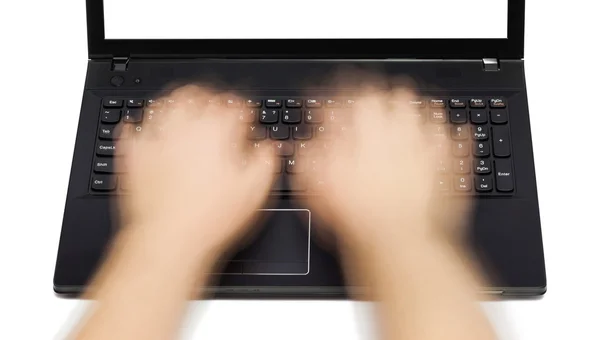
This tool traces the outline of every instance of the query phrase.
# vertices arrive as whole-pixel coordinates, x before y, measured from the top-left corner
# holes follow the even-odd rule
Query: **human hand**
[[[163,105],[164,111],[150,116],[147,112],[139,133],[132,124],[125,125],[119,147],[124,149],[126,156],[116,164],[122,170],[126,170],[130,195],[123,195],[119,205],[123,221],[127,228],[140,229],[143,233],[163,240],[166,246],[181,247],[193,257],[209,255],[213,257],[218,256],[242,235],[248,220],[266,197],[272,181],[272,171],[267,167],[273,153],[247,150],[245,126],[239,123],[234,113],[222,106],[208,105],[210,99],[215,98],[219,93],[193,86],[187,86],[176,90],[162,100],[173,104]]]
[[[417,99],[414,93],[405,89],[396,89],[390,93],[370,89],[358,95],[358,101],[351,110],[341,113],[324,128],[339,132],[331,142],[326,142],[327,148],[317,147],[312,150],[309,165],[314,171],[307,172],[300,180],[310,181],[315,178],[319,181],[320,196],[313,200],[312,209],[325,219],[333,232],[346,248],[375,250],[384,248],[395,249],[422,240],[435,238],[441,235],[461,235],[456,226],[460,224],[469,208],[469,200],[453,198],[439,191],[440,165],[451,169],[452,163],[450,148],[451,143],[442,124],[423,124],[416,106],[408,104]],[[453,185],[452,178],[445,177],[446,184]]]

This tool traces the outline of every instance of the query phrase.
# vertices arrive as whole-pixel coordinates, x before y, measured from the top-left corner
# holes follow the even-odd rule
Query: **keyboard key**
[[[231,98],[226,100],[226,106],[229,108],[237,108],[241,107],[241,100],[235,98]]]
[[[99,139],[108,140],[112,140],[117,138],[118,137],[116,133],[115,134],[116,125],[101,125],[99,128],[98,135]]]
[[[499,159],[494,161],[495,170],[496,186],[498,191],[503,192],[510,192],[514,190],[514,186],[511,160],[507,159]]]
[[[467,114],[466,110],[451,110],[450,113],[450,121],[453,123],[458,124],[462,124],[467,123]]]
[[[508,118],[506,110],[500,110],[496,109],[498,110],[492,110],[490,113],[490,119],[493,124],[504,124],[508,122]]]
[[[479,174],[487,174],[491,173],[491,161],[488,159],[474,159],[473,162],[474,173]]]
[[[278,140],[282,140],[291,138],[290,137],[290,130],[288,126],[280,125],[275,125],[270,127],[270,135],[271,139]]]
[[[279,116],[280,110],[261,110],[260,116],[259,119],[260,122],[266,124],[270,124],[277,123],[279,119]]]
[[[450,190],[450,184],[449,177],[444,175],[443,175],[438,178],[438,190],[443,191],[441,192],[446,192]]]
[[[494,156],[499,157],[507,157],[511,155],[510,139],[508,127],[504,126],[496,126],[498,127],[493,127],[492,131],[492,135]]]
[[[291,99],[287,99],[286,102],[286,107],[289,108],[301,108],[303,103],[302,99],[293,98]]]
[[[103,106],[106,108],[122,108],[123,106],[123,100],[121,99],[104,99],[103,102]]]
[[[296,158],[289,158],[285,160],[286,172],[290,174],[305,172],[305,161],[304,159]]]
[[[487,140],[489,137],[489,130],[487,126],[473,126],[472,129],[472,138],[475,140]]]
[[[316,99],[307,99],[306,102],[306,107],[309,108],[321,108],[322,106],[322,104],[320,100]]]
[[[97,191],[112,191],[116,189],[116,186],[117,182],[115,177],[114,176],[104,175],[101,175],[97,176],[93,176],[92,179],[92,185],[91,183],[92,190]]]
[[[506,106],[506,104],[503,99],[499,98],[492,98],[494,99],[490,99],[489,102],[490,108],[505,108]]]
[[[258,108],[262,107],[262,100],[258,99],[248,99],[244,102],[246,103],[246,107],[251,108]]]
[[[424,108],[426,107],[426,103],[422,100],[410,100],[409,103],[410,106],[414,108]]]
[[[485,141],[481,141],[473,143],[473,155],[477,157],[486,157],[490,155],[490,151],[489,142]]]
[[[113,173],[114,171],[114,159],[112,158],[97,158],[94,163],[94,172],[99,173]]]
[[[206,100],[207,105],[211,106],[220,106],[221,104],[221,98],[219,96],[215,96],[210,98]]]
[[[475,176],[474,180],[475,190],[478,192],[488,192],[492,191],[493,187],[492,177],[493,176],[490,175],[486,176]]]
[[[458,159],[455,159],[453,163],[453,169],[454,173],[461,174],[467,174],[471,172],[471,163],[468,159],[462,158]]]
[[[310,123],[322,123],[324,119],[324,114],[322,110],[306,110],[305,113],[305,122]]]
[[[440,173],[441,174],[445,174],[449,172],[448,165],[446,161],[440,159],[440,160],[437,161],[436,166],[436,172]]]
[[[356,102],[354,99],[346,99],[344,102],[344,107],[349,108],[351,108],[355,106]]]
[[[482,99],[471,99],[469,103],[470,107],[473,108],[485,108],[486,106],[486,102]]]
[[[468,142],[454,142],[452,148],[453,155],[459,157],[467,157],[469,154],[469,147]]]
[[[279,99],[267,99],[266,102],[266,107],[269,108],[281,108],[282,106],[282,101]]]
[[[126,109],[124,116],[123,121],[127,123],[138,123],[142,121],[143,117],[143,110],[139,109],[128,109],[127,111]]]
[[[292,156],[294,153],[294,144],[290,142],[282,142],[278,141],[273,143],[273,146],[275,154],[279,156]]]
[[[430,112],[430,121],[434,123],[445,123],[447,120],[447,114],[445,110],[433,109]]]
[[[115,123],[119,122],[121,114],[121,110],[117,109],[104,109],[103,111],[102,109],[101,122],[104,123]]]
[[[127,100],[127,107],[130,108],[142,108],[144,105],[144,100],[142,99],[131,99]]]
[[[436,138],[447,138],[448,132],[447,126],[443,125],[435,125],[433,129],[433,136]]]
[[[247,134],[247,138],[253,140],[261,140],[266,138],[267,131],[265,126],[255,125],[252,125],[248,126]]]
[[[163,105],[163,101],[159,99],[148,99],[146,103],[146,106],[149,107],[159,107]]]
[[[336,99],[328,99],[325,101],[326,107],[331,108],[335,108],[340,107],[342,106],[342,102]]]
[[[469,129],[468,126],[464,125],[455,125],[451,127],[451,138],[455,140],[464,140],[469,138],[469,134],[468,133]]]
[[[446,106],[445,100],[441,99],[431,99],[429,102],[430,107],[433,108],[445,108]]]
[[[456,191],[463,192],[468,192],[472,190],[472,181],[470,177],[471,176],[465,175],[454,176],[454,188]]]
[[[487,123],[487,112],[484,110],[471,110],[471,122],[475,124],[483,124]]]
[[[312,127],[308,125],[302,124],[300,125],[294,126],[292,129],[293,134],[293,138],[297,140],[307,140],[312,138]]]
[[[240,109],[237,113],[239,121],[240,121],[244,123],[253,123],[256,121],[256,117],[258,114],[259,110],[255,109],[247,109],[243,108],[245,109]]]
[[[283,122],[289,124],[293,124],[300,123],[302,119],[302,114],[301,110],[297,109],[285,109],[287,110],[283,110],[283,114],[282,119]]]
[[[330,129],[330,127],[324,125],[320,125],[315,128],[315,133],[317,138],[322,139],[331,139],[332,135]]]
[[[119,156],[123,154],[121,150],[121,148],[117,148],[117,145],[113,143],[109,142],[101,142],[97,144],[96,153],[99,156]]]
[[[466,108],[466,101],[462,99],[450,99],[449,102],[449,106],[452,108]]]

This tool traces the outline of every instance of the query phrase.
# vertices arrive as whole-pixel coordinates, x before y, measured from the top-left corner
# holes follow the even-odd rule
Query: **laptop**
[[[125,174],[115,173],[113,162],[121,153],[115,146],[114,129],[120,124],[143,126],[145,118],[169,104],[160,101],[160,94],[180,84],[201,83],[238,94],[242,99],[214,98],[254,127],[248,137],[251,142],[285,141],[290,146],[279,151],[283,164],[256,222],[263,230],[252,242],[223,260],[208,291],[218,296],[254,297],[263,296],[318,297],[348,297],[364,288],[346,285],[337,254],[318,240],[317,232],[323,223],[305,203],[311,189],[289,185],[296,160],[303,156],[303,144],[319,137],[320,123],[354,104],[359,79],[348,77],[343,83],[336,80],[345,69],[376,75],[383,90],[399,85],[404,76],[414,80],[413,87],[424,99],[413,101],[423,118],[449,131],[453,140],[455,163],[440,167],[440,189],[451,195],[474,197],[475,206],[468,230],[468,239],[489,276],[489,286],[479,288],[483,293],[522,296],[544,294],[547,287],[524,69],[524,0],[370,1],[368,7],[334,1],[303,1],[285,8],[265,0],[233,3],[183,0],[155,1],[150,5],[142,0],[87,0],[88,49],[89,59],[53,283],[55,292],[62,296],[82,294],[119,227],[115,217],[115,199],[127,193]]]

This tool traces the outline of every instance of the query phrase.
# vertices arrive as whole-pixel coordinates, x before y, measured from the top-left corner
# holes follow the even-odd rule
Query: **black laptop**
[[[319,9],[299,3],[294,12],[275,9],[262,0],[253,1],[251,6],[224,8],[227,2],[165,1],[161,8],[149,7],[137,0],[87,0],[88,49],[89,59],[54,278],[54,289],[58,294],[77,295],[83,291],[102,258],[108,243],[118,230],[114,209],[115,198],[128,194],[124,174],[114,172],[113,161],[122,154],[115,146],[114,129],[122,123],[142,128],[146,117],[170,105],[160,100],[160,95],[179,84],[200,83],[237,94],[241,99],[216,97],[213,102],[225,106],[253,128],[247,138],[255,143],[277,140],[292,146],[278,151],[283,163],[266,204],[258,213],[262,231],[252,243],[232,254],[214,274],[214,286],[207,288],[218,296],[267,296],[346,297],[362,288],[346,286],[335,249],[327,248],[314,236],[323,223],[306,205],[306,198],[314,195],[310,188],[289,185],[296,161],[302,157],[305,143],[318,137],[323,121],[342,113],[360,99],[355,94],[361,79],[349,76],[341,83],[339,75],[350,69],[376,77],[382,90],[401,85],[401,79],[410,78],[422,99],[410,103],[418,107],[423,119],[440,126],[453,138],[455,163],[440,166],[440,189],[451,195],[475,197],[476,205],[468,231],[469,241],[490,276],[490,287],[479,287],[483,293],[510,295],[540,295],[547,289],[524,70],[524,0],[481,1],[476,8],[458,0],[444,2],[443,9],[432,10],[430,1],[393,2],[398,8],[382,8],[391,4],[374,2],[369,8],[338,8],[334,12],[325,1]]]

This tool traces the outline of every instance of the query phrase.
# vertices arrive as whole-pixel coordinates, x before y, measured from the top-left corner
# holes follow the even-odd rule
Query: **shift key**
[[[512,161],[509,159],[498,159],[494,161],[495,169],[496,187],[499,192],[510,192],[514,190],[514,181],[513,177]]]

